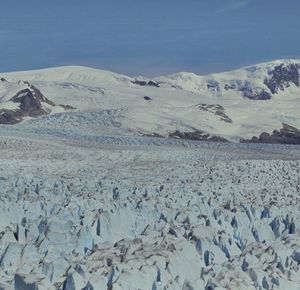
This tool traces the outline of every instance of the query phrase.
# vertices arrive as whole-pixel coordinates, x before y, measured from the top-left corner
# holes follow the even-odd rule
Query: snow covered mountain
[[[28,84],[40,91],[47,100],[38,114],[26,114],[12,123],[25,119],[25,123],[37,127],[57,129],[65,127],[95,134],[102,134],[146,136],[156,136],[205,140],[280,143],[300,143],[300,118],[299,114],[300,102],[300,85],[299,80],[300,60],[279,60],[243,68],[229,72],[200,76],[190,73],[182,73],[150,79],[142,77],[130,77],[110,72],[83,67],[63,67],[24,72],[8,73],[0,74],[0,92],[2,113],[10,114],[16,110],[18,105],[10,99],[21,90],[16,84]],[[26,118],[45,115],[44,111],[52,114],[36,118]],[[0,123],[6,123],[7,118],[0,118]],[[65,113],[65,108],[74,110]],[[58,103],[64,106],[53,106]]]

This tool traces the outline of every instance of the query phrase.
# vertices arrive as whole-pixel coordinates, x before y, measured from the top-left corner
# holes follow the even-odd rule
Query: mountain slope
[[[12,83],[8,81],[4,78],[2,78],[2,91],[7,91],[2,94],[0,104],[0,124],[15,124],[21,122],[24,118],[29,117],[36,117],[53,113],[63,112],[68,109],[72,108],[71,106],[57,105],[53,102],[48,99],[41,93],[39,89],[32,85],[27,82],[19,81],[16,83]]]
[[[76,112],[72,112],[70,117],[65,117],[56,114],[27,121],[28,125],[33,126],[57,128],[68,127],[86,131],[91,134],[144,135],[183,138],[238,141],[255,140],[261,140],[260,135],[265,132],[271,135],[274,130],[280,131],[285,124],[300,129],[300,118],[298,111],[300,104],[299,72],[300,68],[300,60],[279,60],[243,68],[229,72],[200,76],[190,73],[183,73],[151,79],[140,77],[130,77],[106,71],[82,67],[61,67],[32,71],[0,74],[4,81],[0,81],[0,97],[4,100],[8,100],[7,95],[15,89],[8,87],[8,82],[14,82],[27,81],[40,90],[47,99],[56,104],[62,104],[77,108]],[[273,142],[281,142],[278,138]],[[98,117],[91,119],[91,115]],[[65,118],[69,120],[66,125]],[[7,90],[2,89],[6,86]]]

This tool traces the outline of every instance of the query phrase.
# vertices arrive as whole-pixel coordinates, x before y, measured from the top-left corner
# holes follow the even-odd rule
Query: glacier
[[[135,138],[119,144],[111,140],[104,142],[75,140],[63,137],[37,139],[38,132],[30,136],[2,136],[0,144],[1,156],[0,177],[0,273],[1,289],[62,289],[66,290],[111,289],[298,289],[300,284],[299,275],[300,251],[299,229],[300,151],[299,146],[242,144],[225,144],[204,142],[148,143],[149,138]]]

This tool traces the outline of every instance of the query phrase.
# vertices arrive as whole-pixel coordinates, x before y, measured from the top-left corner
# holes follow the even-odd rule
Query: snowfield
[[[237,144],[225,144],[171,140],[169,144],[158,139],[127,137],[117,144],[114,139],[87,140],[33,133],[21,136],[5,127],[1,129],[0,148],[1,152],[0,177],[0,289],[29,290],[33,289],[96,290],[120,289],[125,290],[178,289],[299,289],[300,237],[299,225],[300,221],[300,148],[296,146]]]

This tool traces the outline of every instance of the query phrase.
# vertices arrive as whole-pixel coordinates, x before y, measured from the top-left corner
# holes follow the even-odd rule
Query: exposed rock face
[[[169,138],[178,138],[183,139],[196,140],[201,141],[201,140],[205,141],[222,142],[229,142],[226,139],[218,136],[211,136],[211,135],[207,133],[202,131],[186,132],[181,132],[176,130],[175,132],[169,133]]]
[[[300,144],[300,130],[296,128],[286,124],[283,124],[283,128],[282,128],[278,131],[279,130],[274,130],[272,134],[266,133],[268,132],[264,132],[258,137],[254,137],[253,136],[251,140],[241,140],[242,143],[252,142],[253,143],[269,143],[290,144]]]
[[[148,134],[144,134],[141,136],[150,137],[163,138],[165,137],[159,134],[154,132],[155,133]]]
[[[159,87],[159,83],[154,81],[150,81],[152,80],[148,81],[147,81],[136,80],[132,81],[132,83],[137,85],[144,86],[148,86]]]
[[[290,82],[291,83],[295,84],[298,88],[300,86],[299,77],[299,73],[300,65],[298,64],[282,64],[280,65],[275,67],[274,70],[269,73],[271,77],[270,79],[266,79],[264,80],[264,84],[269,88],[272,93],[273,94],[279,93],[278,92],[278,90],[284,90],[284,88],[286,88],[290,86]]]
[[[58,105],[63,108],[67,111],[69,110],[73,110],[77,108],[74,107],[69,105]]]
[[[219,84],[217,81],[213,80],[209,80],[207,86],[208,89],[216,92],[219,92],[220,89]]]
[[[210,112],[220,117],[221,120],[227,123],[231,123],[233,122],[231,118],[225,113],[225,111],[224,107],[218,104],[214,104],[210,105],[206,104],[200,104],[196,107],[202,110]]]
[[[7,83],[8,81],[4,78],[0,78],[0,81],[3,82]]]
[[[269,93],[262,89],[258,88],[257,88],[243,87],[245,88],[241,88],[242,93],[243,91],[243,96],[246,98],[253,100],[268,100],[272,98],[272,97]]]
[[[18,109],[0,109],[0,124],[15,124],[22,121],[24,117],[35,117],[45,115],[49,113],[44,107],[43,105],[46,104],[53,107],[57,105],[51,101],[44,96],[35,86],[31,85],[29,87],[20,91],[13,97],[8,101],[18,105]],[[66,110],[74,108],[69,106],[61,106]]]
[[[22,114],[20,110],[18,110],[14,111],[5,109],[1,109],[0,112],[0,124],[10,124],[12,125],[17,123],[21,121],[22,121]]]
[[[42,104],[43,102],[52,106],[55,106],[55,104],[43,96],[41,92],[36,88],[33,86],[31,86],[30,89],[25,89],[18,92],[11,100],[12,102],[21,104],[20,105],[20,109],[24,116],[27,116],[34,117],[47,114],[47,112],[42,108]]]
[[[224,87],[225,90],[232,90],[236,89],[236,85],[234,84],[225,84]]]
[[[272,98],[272,95],[278,93],[279,90],[283,90],[293,84],[300,88],[300,73],[299,75],[300,63],[283,63],[273,67],[264,80],[264,84],[266,87],[262,86],[258,86],[249,79],[244,80],[240,79],[233,79],[225,84],[214,79],[208,80],[206,86],[209,91],[216,93],[220,93],[222,88],[226,91],[233,90],[238,91],[242,93],[243,97],[253,100],[268,100]]]

